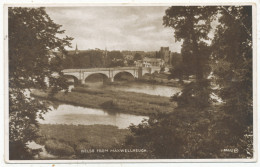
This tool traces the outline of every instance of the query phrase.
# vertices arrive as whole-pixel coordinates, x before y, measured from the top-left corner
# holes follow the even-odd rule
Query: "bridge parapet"
[[[96,68],[80,69],[65,69],[61,71],[64,72],[77,72],[81,71],[82,72],[87,72],[85,71],[89,72],[102,71],[108,71],[123,70],[137,70],[141,67],[116,67],[114,68]]]
[[[149,70],[146,68],[142,69],[142,67],[116,67],[114,68],[100,68],[82,69],[64,69],[62,72],[65,74],[63,75],[68,75],[76,77],[77,79],[81,81],[82,85],[83,84],[85,83],[85,79],[89,76],[96,73],[104,74],[106,76],[113,82],[114,80],[115,75],[116,75],[121,72],[127,72],[131,74],[135,78],[140,78],[146,73],[151,73],[151,70]]]

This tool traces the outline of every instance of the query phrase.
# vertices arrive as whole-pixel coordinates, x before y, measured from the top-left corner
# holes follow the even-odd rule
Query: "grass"
[[[156,114],[162,112],[172,112],[176,105],[175,103],[169,101],[168,97],[157,96],[153,95],[149,95],[141,93],[129,92],[108,90],[102,89],[98,89],[86,87],[76,87],[69,93],[65,94],[64,92],[60,92],[50,99],[48,100],[54,100],[65,103],[80,106],[92,108],[99,108],[104,109],[108,111],[113,112],[129,113],[131,114],[148,116],[152,114]],[[49,98],[47,93],[40,91],[36,90],[31,94],[34,96],[47,99]]]
[[[107,125],[77,125],[45,124],[41,124],[39,130],[39,135],[43,137],[37,139],[36,143],[43,145],[45,145],[46,150],[50,153],[54,155],[63,156],[82,155],[82,150],[90,149],[95,148],[107,149],[114,148],[118,147],[124,143],[125,137],[131,133],[128,129],[119,129],[115,126]]]
[[[133,147],[125,145],[125,140],[127,136],[131,135],[131,132],[127,129],[118,129],[117,127],[109,125],[76,125],[44,124],[40,124],[39,129],[39,135],[43,137],[38,138],[35,142],[39,144],[44,145],[46,150],[53,155],[58,156],[54,159],[119,159],[142,159],[146,158],[149,154],[149,150],[146,152],[135,152],[131,153],[127,152],[114,152],[110,150],[131,149],[145,149],[144,147],[140,146]],[[107,152],[100,152],[97,150],[107,150]],[[49,159],[51,158],[41,157],[41,159]],[[94,150],[94,152],[90,152],[90,150]]]
[[[180,87],[184,86],[182,85],[178,82],[173,80],[169,80],[169,78],[168,80],[169,74],[161,73],[155,73],[151,74],[147,74],[141,78],[135,81],[137,82],[150,83],[150,84],[163,85],[175,87]]]

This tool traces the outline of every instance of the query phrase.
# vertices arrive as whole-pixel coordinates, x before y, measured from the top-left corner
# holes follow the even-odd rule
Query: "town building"
[[[139,60],[135,61],[135,65],[139,67],[160,67],[164,66],[164,60],[156,58],[150,58],[146,57],[142,60]]]
[[[135,66],[139,67],[143,67],[143,60],[138,60],[134,61]]]
[[[145,57],[143,60],[143,65],[144,63],[145,67],[154,67],[152,66],[156,67],[160,67],[164,66],[164,60],[156,58],[149,58]]]

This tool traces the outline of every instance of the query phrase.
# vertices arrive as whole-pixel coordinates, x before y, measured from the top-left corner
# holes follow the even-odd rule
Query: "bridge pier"
[[[83,79],[81,79],[80,82],[81,84],[85,84],[85,80]]]
[[[110,82],[114,82],[114,77],[111,77],[110,80]]]

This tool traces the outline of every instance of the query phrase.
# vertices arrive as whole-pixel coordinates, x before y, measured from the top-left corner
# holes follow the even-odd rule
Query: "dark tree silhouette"
[[[180,75],[196,75],[196,82],[189,85],[183,89],[182,93],[174,95],[173,100],[177,101],[179,105],[189,102],[193,103],[184,105],[191,105],[196,104],[193,107],[203,108],[209,105],[211,100],[209,95],[210,91],[204,89],[210,89],[209,81],[207,81],[206,76],[209,72],[208,64],[210,53],[206,51],[208,46],[204,41],[209,39],[208,35],[211,29],[211,21],[213,20],[216,13],[217,9],[216,7],[201,6],[187,6],[185,7],[171,7],[166,10],[163,19],[163,24],[168,27],[172,27],[174,30],[174,36],[177,41],[183,41],[181,52],[182,58],[182,62],[179,66],[175,68],[175,71],[179,73],[178,77],[182,79]],[[184,99],[191,99],[189,100],[181,101]],[[198,103],[191,102],[196,100]]]
[[[65,47],[70,45],[71,38],[67,37],[61,38],[57,37],[58,34],[63,34],[65,30],[60,30],[61,26],[53,22],[46,12],[44,8],[15,8],[8,8],[8,20],[9,64],[9,146],[10,150],[9,153],[10,159],[28,159],[32,158],[34,152],[27,147],[27,143],[36,139],[37,137],[37,130],[38,124],[37,117],[42,118],[42,114],[48,111],[47,106],[42,102],[29,96],[28,94],[32,88],[35,89],[47,89],[46,77],[49,81],[49,85],[52,89],[52,94],[67,87],[66,80],[62,77],[61,68],[61,57],[56,53],[66,54]]]
[[[142,146],[148,149],[147,157],[166,158],[253,158],[253,151],[252,136],[248,138],[252,133],[253,106],[252,83],[252,7],[248,6],[227,6],[225,7],[172,7],[167,10],[164,18],[165,24],[175,28],[175,36],[177,40],[184,39],[183,50],[190,51],[190,58],[194,58],[192,62],[188,63],[193,63],[196,76],[196,81],[186,85],[177,100],[178,105],[172,113],[154,115],[137,126],[131,125],[130,129],[133,134],[127,138],[126,144],[133,146]],[[216,28],[214,38],[210,47],[202,42],[198,42],[203,38],[207,39],[207,32],[209,32],[209,25],[212,20],[208,18],[212,14],[218,20],[219,24]],[[205,105],[209,99],[209,94],[216,93],[223,101],[223,103],[209,103],[209,105]],[[227,152],[221,151],[225,148],[233,149],[237,152]],[[216,90],[208,89],[207,86],[214,86]],[[183,67],[185,69],[184,63],[188,64],[183,57]],[[205,60],[207,66],[200,64]],[[211,76],[207,80],[203,76]],[[202,57],[204,56],[208,57],[211,55],[210,59]],[[184,70],[179,73],[188,72]],[[204,86],[200,83],[206,83]]]
[[[134,59],[135,61],[138,60],[142,60],[142,58],[141,54],[137,53],[134,55]]]
[[[220,88],[215,92],[223,100],[223,104],[218,111],[224,114],[219,119],[219,125],[213,129],[223,129],[220,131],[216,131],[216,139],[220,141],[219,145],[225,146],[228,145],[234,148],[238,148],[242,154],[252,157],[253,153],[252,141],[252,137],[248,138],[248,141],[242,140],[245,134],[252,134],[253,116],[253,73],[252,66],[253,68],[252,43],[252,6],[227,6],[218,8],[221,15],[214,39],[212,45],[212,65],[213,73],[216,85]]]

